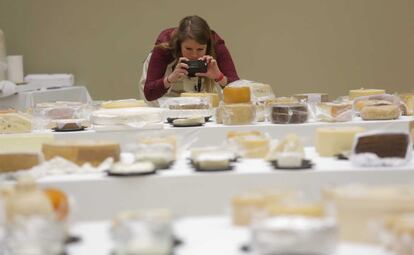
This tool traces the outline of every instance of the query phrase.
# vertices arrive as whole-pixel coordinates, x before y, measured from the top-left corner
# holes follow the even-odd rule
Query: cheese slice
[[[251,92],[249,87],[226,87],[223,89],[224,103],[226,104],[230,104],[247,103],[251,102]]]
[[[216,93],[196,93],[184,92],[186,93],[181,93],[181,97],[206,97],[210,98],[211,104],[213,108],[214,108],[218,107],[220,100],[219,95]]]
[[[121,108],[140,107],[146,107],[147,105],[144,100],[128,99],[124,99],[122,100],[108,101],[104,102],[101,104],[101,108],[111,109],[114,108]]]
[[[323,120],[327,120],[330,118],[335,118],[337,117],[341,114],[352,109],[352,103],[350,102],[337,103],[329,102],[322,102],[317,105],[317,107],[321,113],[319,117]]]
[[[19,113],[7,113],[5,114],[0,114],[0,134],[18,133],[31,132],[32,130],[32,123],[30,118]]]
[[[349,93],[349,99],[353,100],[354,99],[358,97],[364,96],[368,96],[381,94],[385,94],[386,92],[385,90],[381,89],[366,89],[362,88],[360,89],[350,90]]]
[[[361,127],[321,127],[316,129],[316,141],[315,145],[316,149],[320,156],[326,157],[330,157],[341,153],[345,151],[350,151],[352,148],[353,141],[356,134],[365,131],[365,129]]]
[[[26,134],[9,134],[0,136],[0,153],[22,152],[29,153],[41,153],[42,149],[42,143],[49,143],[54,141],[54,135],[50,133],[40,134],[28,133]]]
[[[40,162],[39,155],[36,153],[0,153],[0,172],[9,172],[26,169],[29,169],[39,164]]]
[[[93,166],[97,166],[109,157],[113,157],[114,161],[119,161],[120,155],[120,145],[117,143],[98,141],[81,140],[73,141],[65,141],[62,140],[43,144],[42,151],[46,160],[49,160],[55,157],[61,157],[71,161],[79,165],[83,165],[85,163],[89,163],[93,165]]]

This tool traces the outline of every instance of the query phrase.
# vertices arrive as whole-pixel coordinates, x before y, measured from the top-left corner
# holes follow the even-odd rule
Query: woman
[[[165,95],[170,96],[178,96],[183,92],[190,92],[198,90],[198,77],[202,77],[201,91],[210,92],[216,92],[229,83],[239,79],[233,62],[230,54],[226,47],[223,39],[216,33],[210,30],[209,26],[205,20],[198,16],[189,16],[182,19],[179,24],[178,28],[170,28],[161,32],[156,41],[156,45],[149,57],[149,61],[147,71],[145,64],[143,72],[145,77],[141,78],[141,84],[144,84],[144,94],[147,101],[153,101]],[[197,73],[195,78],[188,77],[188,66],[185,62],[190,60],[201,60],[207,62],[207,72],[203,73]]]

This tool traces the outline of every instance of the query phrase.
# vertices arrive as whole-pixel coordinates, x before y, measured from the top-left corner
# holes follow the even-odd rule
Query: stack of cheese
[[[57,140],[57,141],[45,143],[42,146],[42,151],[46,160],[54,159],[52,158],[57,157],[61,157],[68,160],[73,162],[81,166],[86,163],[89,163],[93,166],[98,166],[105,160],[110,157],[115,161],[118,161],[120,158],[120,145],[114,142],[85,140],[77,140],[73,141]]]
[[[29,169],[37,165],[42,161],[41,152],[42,145],[45,143],[53,142],[55,137],[51,134],[9,134],[7,135],[0,136],[0,172],[9,172],[27,169]]]
[[[358,242],[373,242],[377,240],[377,230],[371,226],[379,225],[387,218],[398,213],[410,213],[414,212],[414,188],[411,186],[371,186],[349,185],[329,189],[324,191],[324,198],[334,206],[337,216],[337,220],[339,224],[340,236],[342,240]]]
[[[254,122],[256,118],[256,109],[255,105],[251,103],[251,92],[249,87],[225,87],[223,91],[224,103],[219,106],[216,117],[217,123],[222,123],[226,125],[239,125],[250,124]]]
[[[227,139],[230,146],[234,150],[236,154],[246,158],[264,158],[268,155],[270,148],[270,138],[259,131],[230,131],[227,135]]]

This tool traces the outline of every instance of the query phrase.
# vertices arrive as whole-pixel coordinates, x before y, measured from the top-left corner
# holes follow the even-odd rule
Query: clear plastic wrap
[[[399,166],[407,164],[411,160],[412,154],[412,143],[409,133],[389,131],[371,131],[373,132],[368,132],[356,134],[353,144],[352,152],[350,158],[352,163],[358,166],[365,166],[369,167],[378,166]]]
[[[224,104],[222,103],[217,109],[216,119],[217,123],[222,123],[225,125],[244,125],[253,124],[256,120],[256,106],[250,103],[232,104]]]
[[[147,105],[144,100],[130,99],[124,99],[120,100],[113,100],[102,102],[100,106],[101,106],[101,108],[109,109],[116,108],[121,108],[140,107],[146,107]]]
[[[410,255],[414,254],[414,213],[410,213],[408,214],[399,214],[391,216],[387,218],[383,221],[380,224],[379,239],[380,237],[381,242],[385,248],[392,251],[396,255]]]
[[[236,81],[231,83],[226,86],[227,87],[249,87],[251,92],[251,101],[254,102],[262,102],[275,98],[275,95],[270,85],[258,82],[246,80],[238,80]]]
[[[406,106],[398,96],[386,94],[381,94],[379,95],[365,96],[356,98],[353,103],[353,109],[356,115],[360,115],[362,119],[367,120],[388,120],[395,119],[399,118],[402,113],[407,112]]]
[[[352,108],[352,103],[350,102],[323,102],[321,103],[317,103],[314,108],[313,108],[315,112],[313,114],[315,117],[317,121],[336,122],[341,122],[352,121],[354,114]]]
[[[407,115],[410,116],[414,115],[414,92],[410,92],[412,93],[403,93],[398,95],[402,101],[403,107],[403,108],[407,108],[406,109],[405,113],[403,110],[403,115]]]
[[[272,105],[271,116],[270,114],[271,120],[271,122],[275,124],[297,124],[307,122],[308,118],[308,109],[306,105],[302,103],[298,103],[300,104],[294,104],[276,105]]]
[[[268,160],[277,160],[280,167],[297,167],[302,165],[302,161],[305,157],[304,147],[299,137],[295,134],[289,134],[282,139],[278,145],[273,148],[268,154],[266,158]]]
[[[193,110],[208,109],[212,108],[211,104],[211,100],[207,97],[168,97],[161,101],[160,102],[160,107],[165,108],[172,110]]]

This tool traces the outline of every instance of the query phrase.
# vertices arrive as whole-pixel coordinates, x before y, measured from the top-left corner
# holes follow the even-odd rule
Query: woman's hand
[[[179,60],[172,73],[165,77],[167,78],[164,79],[164,83],[167,88],[168,88],[172,85],[171,84],[176,82],[182,78],[188,75],[188,70],[187,72],[188,66],[185,62],[184,64],[183,61],[188,61],[188,59],[184,57],[180,57]]]
[[[206,55],[199,59],[200,60],[207,62],[208,66],[207,67],[207,72],[205,73],[197,73],[194,75],[201,77],[207,77],[214,80],[218,79],[222,74],[218,66],[217,62],[212,56]]]

